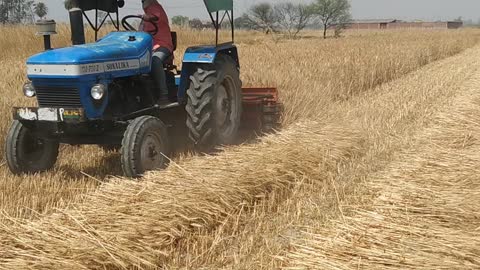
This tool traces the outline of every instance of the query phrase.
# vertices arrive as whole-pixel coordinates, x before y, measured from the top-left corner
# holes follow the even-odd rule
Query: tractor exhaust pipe
[[[72,2],[71,0],[72,7],[69,11],[70,22],[71,28],[71,34],[72,44],[75,45],[81,45],[86,43],[85,40],[85,34],[83,18],[83,13],[80,7],[80,0],[73,0]]]

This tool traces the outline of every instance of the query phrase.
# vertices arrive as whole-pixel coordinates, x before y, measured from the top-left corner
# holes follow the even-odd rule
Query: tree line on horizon
[[[297,4],[286,0],[272,4],[268,2],[264,2],[253,5],[245,12],[234,20],[235,27],[241,29],[262,31],[266,33],[283,33],[292,38],[297,37],[300,32],[306,28],[322,29],[324,38],[327,38],[327,33],[329,29],[333,29],[335,37],[338,37],[351,20],[351,8],[349,0],[315,0],[308,4],[301,3]],[[36,17],[43,19],[48,13],[48,7],[42,2],[36,2],[33,0],[0,0],[0,24],[34,23]],[[205,23],[201,20],[197,18],[191,19],[185,16],[175,16],[170,19],[172,24],[178,26],[189,27],[193,29],[204,29],[213,26],[209,23]],[[467,26],[480,26],[480,21],[475,23],[471,20],[464,20],[460,17],[456,20],[463,20]],[[64,0],[63,3],[66,9],[70,9],[72,4],[71,0]],[[230,28],[229,22],[223,22],[220,28]],[[99,14],[101,17],[106,15]]]
[[[305,27],[316,27],[323,26],[325,38],[328,29],[334,28],[337,35],[350,20],[350,5],[349,0],[315,0],[310,4],[295,4],[288,1],[272,4],[265,2],[254,5],[246,12],[234,20],[234,23],[237,28],[262,31],[266,33],[277,33],[284,32],[290,37],[295,38]],[[34,23],[35,17],[44,18],[48,13],[48,7],[42,2],[36,2],[32,0],[0,0],[0,24]],[[194,29],[202,29],[208,27],[208,24],[204,24],[200,19],[190,19],[184,16],[174,16],[172,19],[172,25],[188,26]],[[71,8],[71,0],[66,0],[62,2],[67,10]],[[226,23],[222,27],[229,27]]]
[[[48,8],[45,3],[41,2],[36,2],[32,0],[0,0],[0,24],[11,24],[28,23],[32,23],[35,21],[35,17],[42,19],[48,14]]]
[[[241,29],[262,31],[266,33],[284,33],[291,38],[295,38],[303,30],[308,27],[315,28],[322,28],[324,38],[327,38],[327,30],[334,29],[335,36],[339,36],[342,31],[351,20],[350,4],[349,0],[314,0],[314,2],[307,4],[296,4],[289,1],[279,2],[273,4],[266,2],[259,3],[252,6],[244,13],[239,17],[234,20],[235,27]],[[185,16],[173,16],[171,24],[179,26],[187,26],[194,29],[201,29],[210,27],[210,25],[203,23],[199,18],[191,19]],[[223,28],[230,28],[229,23],[225,22],[222,25]]]

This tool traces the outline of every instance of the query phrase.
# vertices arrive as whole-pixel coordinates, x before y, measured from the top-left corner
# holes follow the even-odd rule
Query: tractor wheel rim
[[[222,128],[227,124],[230,112],[230,102],[227,90],[224,85],[220,85],[217,91],[216,106],[215,105],[216,111],[216,123],[217,127]]]
[[[161,151],[162,147],[162,143],[160,139],[155,135],[151,134],[146,136],[142,143],[141,148],[141,163],[144,170],[147,171],[157,169],[161,167],[163,163],[163,155]]]
[[[227,135],[231,132],[234,126],[232,124],[234,120],[233,112],[237,111],[235,99],[235,85],[234,80],[231,76],[226,76],[221,84],[217,90],[216,113],[217,118],[216,126],[217,130],[222,136]]]

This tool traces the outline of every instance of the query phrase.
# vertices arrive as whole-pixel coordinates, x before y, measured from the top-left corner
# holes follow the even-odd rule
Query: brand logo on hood
[[[213,59],[213,56],[211,54],[205,53],[200,55],[197,57],[200,59]]]

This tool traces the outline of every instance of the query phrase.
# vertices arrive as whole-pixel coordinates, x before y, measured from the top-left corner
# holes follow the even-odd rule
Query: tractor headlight
[[[30,82],[26,82],[23,87],[23,91],[25,96],[30,98],[35,97],[36,93],[35,89],[32,83]]]
[[[94,100],[99,100],[103,99],[104,96],[106,92],[106,86],[102,84],[95,84],[91,89],[91,95]]]

